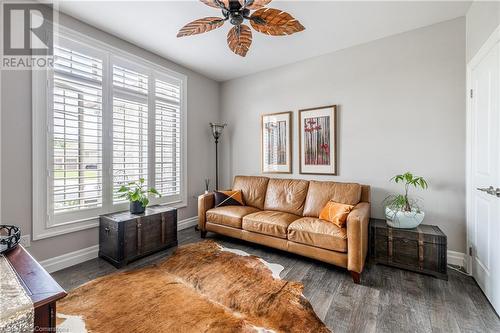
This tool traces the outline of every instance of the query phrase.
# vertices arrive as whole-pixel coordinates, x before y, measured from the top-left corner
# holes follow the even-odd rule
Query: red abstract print
[[[304,136],[305,158],[305,165],[330,165],[331,161],[330,156],[330,116],[322,116],[324,117],[304,118]]]

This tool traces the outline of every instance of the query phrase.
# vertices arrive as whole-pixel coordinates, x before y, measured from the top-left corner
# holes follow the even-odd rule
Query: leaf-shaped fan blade
[[[218,4],[216,0],[199,0],[203,3],[211,7],[219,9],[221,8],[219,4]],[[219,0],[217,1],[224,5],[227,10],[229,7],[229,0]]]
[[[178,31],[177,37],[189,36],[206,32],[213,30],[220,27],[224,24],[225,20],[221,18],[217,17],[207,17],[205,18],[199,19],[191,22],[187,24],[182,28]]]
[[[252,42],[252,33],[250,28],[246,25],[243,24],[238,26],[234,26],[229,32],[227,37],[227,41],[229,48],[236,54],[245,57],[249,49]]]
[[[272,0],[240,0],[240,4],[241,3],[243,7],[247,8],[251,10],[256,10],[261,8],[269,4]],[[246,7],[245,6],[245,4],[247,4]]]
[[[280,10],[271,8],[261,8],[253,13],[251,16],[251,25],[255,30],[268,35],[279,36],[288,35],[305,30],[301,23],[289,14]]]

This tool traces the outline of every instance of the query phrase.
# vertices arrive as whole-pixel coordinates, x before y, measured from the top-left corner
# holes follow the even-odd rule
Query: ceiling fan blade
[[[218,2],[220,2],[227,10],[229,7],[229,0],[199,0],[203,3],[211,7],[219,9],[222,9]]]
[[[305,27],[297,20],[287,13],[277,9],[269,8],[262,8],[252,13],[250,18],[251,26],[257,31],[269,35],[276,36],[291,35],[291,34],[305,30]]]
[[[272,0],[240,0],[240,2],[242,5],[242,6],[251,10],[256,10],[261,8],[269,4]]]
[[[192,35],[199,34],[213,30],[220,27],[225,23],[225,19],[217,17],[205,17],[207,18],[198,19],[187,24],[178,31],[177,37],[191,36]]]
[[[227,38],[227,42],[229,47],[235,54],[245,57],[251,45],[252,41],[252,34],[251,29],[246,25],[242,24],[234,27],[229,31]]]

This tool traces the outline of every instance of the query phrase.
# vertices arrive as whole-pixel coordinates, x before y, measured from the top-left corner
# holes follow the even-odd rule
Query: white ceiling
[[[231,25],[227,23],[217,30],[192,37],[176,38],[177,31],[185,24],[195,19],[207,16],[220,16],[220,11],[195,0],[183,1],[61,1],[59,5],[61,11],[137,45],[219,81],[223,81],[306,59],[395,34],[455,18],[464,16],[470,5],[470,1],[448,1],[386,2],[370,1],[366,2],[328,1],[274,1],[268,6],[286,11],[296,18],[306,27],[305,31],[290,36],[280,37],[267,36],[253,31],[253,43],[245,59],[233,54],[226,45],[226,36]]]

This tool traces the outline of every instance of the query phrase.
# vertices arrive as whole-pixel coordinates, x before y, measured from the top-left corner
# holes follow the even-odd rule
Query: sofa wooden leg
[[[200,233],[201,238],[204,238],[202,239],[206,238],[207,231],[203,230],[201,230]]]
[[[360,284],[361,278],[361,273],[360,273],[353,271],[349,271],[353,280],[354,283],[356,284]]]

